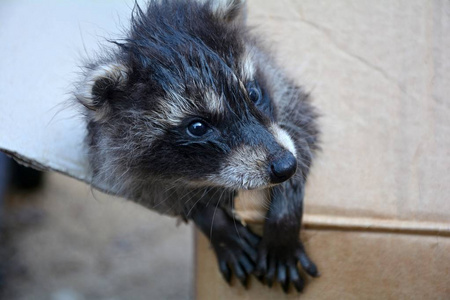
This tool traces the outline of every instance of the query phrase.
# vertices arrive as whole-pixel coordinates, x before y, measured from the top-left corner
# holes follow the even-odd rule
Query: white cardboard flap
[[[83,140],[86,133],[84,120],[71,94],[83,60],[98,51],[100,44],[107,44],[106,39],[112,37],[118,37],[128,22],[133,3],[122,1],[102,1],[98,2],[84,1],[71,2],[43,1],[36,2],[28,1],[4,1],[0,5],[0,149],[27,165],[41,169],[57,171],[87,182],[90,177]]]

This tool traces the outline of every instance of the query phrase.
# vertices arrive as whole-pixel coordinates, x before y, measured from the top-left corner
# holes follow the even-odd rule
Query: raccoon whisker
[[[174,184],[180,181],[180,179],[176,179],[178,180],[175,180],[173,185],[169,185],[169,187],[161,192],[162,196],[163,195],[165,195],[164,197],[163,200],[160,201],[152,206],[152,208],[156,208],[160,205],[162,204],[173,196],[177,191],[177,186]],[[169,192],[169,191],[171,192],[167,195],[166,195],[165,194]]]
[[[305,159],[306,158],[302,158],[298,159],[298,164],[300,164],[303,169],[304,167],[304,170],[310,171],[309,170],[311,166],[311,162],[312,164],[311,160]]]
[[[93,186],[94,185],[90,185],[90,190],[91,194],[97,202],[101,202],[100,201],[95,194],[94,191],[96,191]]]
[[[264,201],[262,205],[264,209],[269,210],[270,206],[270,205],[269,201]],[[263,214],[264,218],[268,217],[264,214],[264,216]],[[261,217],[261,214],[260,215]]]
[[[295,124],[297,125],[295,125],[284,122],[280,122],[279,124],[281,128],[285,129],[286,130],[290,133],[300,133],[304,135],[307,134],[306,125],[303,126]],[[295,134],[292,136],[296,136]]]
[[[186,202],[191,200],[192,198],[192,194],[196,192],[195,190],[189,190],[189,191],[185,193],[182,197],[177,200],[179,201],[174,201],[173,205],[168,208],[163,214],[166,214],[173,210],[173,209],[178,203],[176,202],[182,202],[183,199],[187,197],[189,199]]]
[[[172,185],[162,193],[164,194],[170,191],[171,191],[169,195],[165,196],[163,200],[154,205],[153,204],[153,208],[157,208],[157,207],[165,202],[173,196],[178,190],[177,191],[178,186],[175,184],[182,181],[182,178],[180,178],[178,179],[173,181]]]
[[[219,200],[218,200],[214,210],[211,223],[209,239],[212,240],[212,234],[214,221],[216,212],[220,203],[222,199],[223,194],[225,191],[225,189],[224,189],[219,197]]]
[[[169,185],[167,189],[163,190],[163,193],[166,193],[177,188],[177,183],[179,183],[183,180],[182,178],[178,178],[178,179],[173,180],[170,185]]]
[[[266,202],[266,198],[267,196],[265,195],[263,200],[262,203],[263,207],[268,210],[269,208],[269,204],[267,200]],[[254,205],[253,207],[257,207],[262,204],[260,203],[258,203],[256,198],[251,197],[250,198]],[[261,214],[258,210],[254,210],[256,213],[258,217],[262,217],[263,219],[267,219],[267,215],[265,214]],[[246,203],[243,205],[247,205]],[[245,208],[246,210],[248,209],[246,208]],[[247,201],[242,201],[245,202]]]
[[[124,172],[122,172],[122,173],[117,179],[117,184],[121,183],[123,178],[125,178],[130,171],[130,167],[128,166]]]
[[[232,213],[231,214],[233,219],[235,230],[237,234],[239,239],[242,240],[242,239],[239,232],[237,228],[235,212],[235,207],[234,202],[231,198],[232,201],[231,202]]]
[[[174,184],[180,181],[179,180],[175,180],[173,185],[166,189],[162,194],[165,195],[166,193],[170,193],[169,194],[165,196],[163,200],[153,206],[155,208],[167,201],[168,199],[172,198],[172,196],[178,192],[177,188],[178,187]]]
[[[281,127],[287,131],[291,136],[292,138],[296,139],[300,139],[313,140],[317,138],[313,135],[308,133],[308,129],[304,128],[306,127],[299,126],[295,126],[290,124],[284,123],[283,123],[279,125]]]
[[[186,217],[190,217],[189,216],[191,212],[194,208],[201,200],[211,189],[210,187],[206,187],[201,197],[197,200],[196,201],[189,210],[187,214],[186,213]]]
[[[210,202],[211,204],[212,199],[216,198],[215,197],[215,196],[219,190],[220,189],[216,189],[216,190],[210,198],[208,202],[207,201],[206,206],[209,206]]]

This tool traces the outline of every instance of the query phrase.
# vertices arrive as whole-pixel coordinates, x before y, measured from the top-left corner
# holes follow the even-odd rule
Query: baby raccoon
[[[114,49],[86,66],[84,75],[75,92],[76,99],[83,105],[87,121],[89,157],[93,173],[92,183],[159,212],[192,220],[209,239],[216,253],[220,271],[229,283],[233,273],[245,286],[250,273],[270,286],[276,279],[287,292],[291,283],[301,292],[304,282],[299,272],[298,261],[308,275],[317,276],[318,272],[314,263],[309,259],[299,238],[302,215],[305,183],[317,143],[316,114],[305,93],[281,72],[245,26],[244,0],[161,0],[150,2],[145,12],[136,4],[131,20],[131,27],[125,39],[114,41]],[[260,194],[270,200],[262,237],[255,235],[231,215],[234,199],[240,191]]]

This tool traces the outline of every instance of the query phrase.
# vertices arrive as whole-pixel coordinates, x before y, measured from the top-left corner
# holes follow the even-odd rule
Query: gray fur
[[[180,76],[190,68],[195,68],[190,72],[198,73],[194,79],[195,86],[202,90],[205,97],[193,100],[184,95],[185,85],[180,81],[167,82],[160,93],[155,95],[151,107],[140,106],[133,103],[134,94],[146,89],[144,80],[139,80],[131,85],[129,81],[136,73],[124,47],[115,50],[106,58],[90,63],[86,69],[86,75],[80,82],[75,95],[79,102],[85,106],[89,132],[88,141],[90,152],[90,160],[94,173],[93,181],[94,185],[107,186],[116,194],[133,200],[158,211],[175,215],[183,215],[197,200],[193,195],[202,194],[205,188],[226,188],[229,192],[243,189],[262,188],[270,186],[266,170],[270,154],[264,144],[255,141],[256,144],[226,145],[221,149],[225,154],[217,170],[203,174],[197,178],[167,174],[159,175],[138,167],[142,157],[160,140],[169,138],[167,132],[170,128],[180,125],[186,116],[195,115],[201,106],[217,114],[223,114],[228,104],[225,94],[218,87],[221,80],[242,90],[245,82],[253,80],[257,71],[266,83],[266,89],[276,110],[274,119],[278,119],[282,128],[287,112],[292,113],[292,103],[309,107],[301,90],[295,87],[271,61],[269,57],[245,31],[241,20],[236,20],[242,29],[235,30],[239,35],[236,47],[241,49],[239,56],[232,59],[239,65],[226,67],[222,73],[230,78],[219,78],[214,69],[216,64],[210,65],[207,77],[202,82],[202,70],[195,70],[196,62],[184,61],[184,70],[179,71]],[[243,1],[233,1],[203,1],[213,10],[215,15],[227,22],[239,14]],[[116,99],[101,99],[103,95],[94,95],[93,86],[99,78],[112,79],[106,84],[123,99],[119,107],[114,107]],[[303,142],[308,151],[315,148],[316,130],[311,133],[302,130],[301,135],[311,135],[311,143]],[[269,123],[258,125],[276,140]],[[153,156],[165,156],[171,153],[154,153]],[[313,124],[314,116],[307,116]],[[221,64],[231,63],[222,59]],[[292,132],[292,128],[286,128],[286,132]],[[170,80],[177,80],[176,75]],[[279,143],[281,147],[287,148],[283,144]],[[151,161],[158,162],[157,157]]]
[[[145,12],[137,5],[132,15],[131,28],[124,39],[111,42],[117,47],[105,53],[104,58],[89,63],[75,93],[75,97],[84,108],[88,131],[87,142],[94,185],[105,187],[114,194],[127,198],[159,212],[191,219],[209,238],[218,258],[219,268],[227,281],[231,278],[230,266],[243,285],[251,271],[271,285],[277,265],[279,280],[286,292],[291,281],[299,292],[303,289],[303,281],[298,271],[298,262],[311,277],[319,275],[316,266],[308,257],[299,238],[305,183],[317,145],[318,132],[315,111],[304,92],[278,68],[245,25],[245,0],[200,0],[191,2],[179,0],[160,0],[150,2]],[[255,237],[248,228],[232,219],[234,198],[238,195],[268,206],[263,238]],[[285,275],[286,270],[290,271],[289,280]]]

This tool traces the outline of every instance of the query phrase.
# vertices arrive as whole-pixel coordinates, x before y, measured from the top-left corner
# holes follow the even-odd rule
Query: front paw
[[[218,262],[219,269],[225,280],[229,283],[231,282],[232,272],[236,276],[243,286],[247,287],[248,278],[254,270],[257,257],[257,248],[260,238],[255,235],[238,222],[231,227],[227,228],[227,230],[217,230],[211,239],[211,243],[215,251]]]
[[[258,250],[258,256],[256,266],[254,273],[261,281],[265,281],[270,287],[275,280],[279,282],[285,293],[289,291],[291,281],[298,292],[302,291],[304,287],[304,279],[301,277],[298,266],[299,262],[305,272],[314,278],[320,275],[315,264],[307,255],[303,245],[300,240],[292,240],[292,242],[277,245],[276,241],[268,241],[263,239],[260,244]]]

